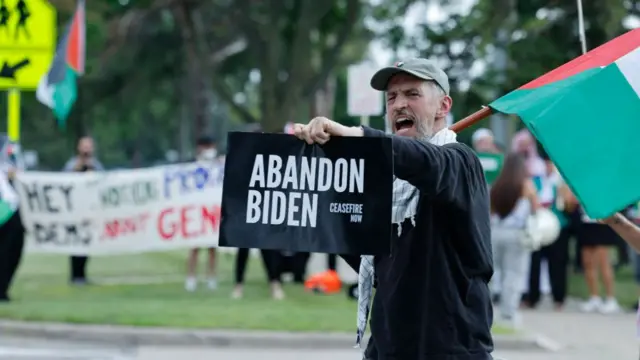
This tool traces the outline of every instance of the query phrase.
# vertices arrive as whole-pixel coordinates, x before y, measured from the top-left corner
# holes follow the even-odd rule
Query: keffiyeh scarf
[[[374,278],[374,256],[362,256],[359,270],[358,283],[358,303],[357,326],[357,334],[356,347],[360,347],[362,339],[366,330],[372,297],[372,293]],[[397,233],[399,238],[402,232],[401,224],[409,217],[415,227],[415,218],[419,197],[419,191],[413,186],[406,181],[396,178],[395,177],[393,185],[393,196],[392,223],[398,225]],[[443,145],[457,142],[455,132],[445,128],[434,135],[428,142],[437,145]]]

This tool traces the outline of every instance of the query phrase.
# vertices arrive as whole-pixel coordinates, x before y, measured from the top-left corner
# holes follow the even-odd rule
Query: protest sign
[[[477,155],[483,168],[486,180],[489,185],[493,183],[500,173],[501,171],[504,159],[504,154],[484,153],[477,153]]]
[[[222,218],[219,246],[283,250],[287,251],[350,254],[386,254],[390,253],[392,185],[393,174],[391,138],[333,138],[324,145],[309,145],[291,135],[277,134],[242,133],[229,133],[222,203]]]
[[[106,172],[74,173],[27,172],[18,174],[16,187],[21,199],[21,214],[27,233],[27,251],[88,255],[146,252],[193,247],[217,247],[223,172],[222,166],[211,163],[190,163],[141,169]]]

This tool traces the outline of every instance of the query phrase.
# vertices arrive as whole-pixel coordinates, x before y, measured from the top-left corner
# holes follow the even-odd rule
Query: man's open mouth
[[[405,129],[408,129],[414,126],[414,122],[412,119],[408,118],[400,118],[395,121],[395,130],[397,131]]]

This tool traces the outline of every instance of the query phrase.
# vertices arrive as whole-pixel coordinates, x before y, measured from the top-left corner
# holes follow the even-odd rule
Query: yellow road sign
[[[0,89],[18,88],[23,89],[35,89],[43,75],[47,72],[53,59],[56,45],[56,34],[57,24],[55,8],[46,0],[0,0]]]

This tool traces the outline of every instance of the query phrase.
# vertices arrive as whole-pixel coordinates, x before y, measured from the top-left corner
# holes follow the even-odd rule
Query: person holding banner
[[[323,117],[316,117],[307,124],[294,124],[295,136],[311,144],[324,144],[333,137],[391,137],[394,172],[392,221],[394,230],[391,235],[392,255],[379,257],[363,256],[359,268],[357,339],[358,346],[365,333],[371,298],[371,336],[363,358],[375,360],[410,359],[492,360],[493,343],[491,329],[493,314],[488,284],[493,272],[488,188],[480,162],[472,149],[456,141],[456,133],[446,128],[446,118],[452,106],[447,75],[431,60],[419,58],[400,62],[380,70],[371,78],[371,87],[386,94],[386,116],[394,133],[390,135],[364,126],[348,127]],[[372,295],[373,278],[378,281],[376,295]]]
[[[64,167],[64,171],[71,172],[104,171],[104,168],[100,162],[94,157],[94,140],[89,136],[85,136],[79,139],[77,149],[77,154],[67,161]],[[86,268],[89,258],[86,256],[71,256],[70,260],[71,270],[71,283],[74,285],[87,285],[88,281],[86,275]]]
[[[216,143],[214,139],[208,136],[203,136],[198,138],[196,144],[196,157],[195,161],[202,162],[213,165],[218,156]],[[199,248],[194,248],[190,250],[187,265],[187,277],[185,281],[185,289],[190,292],[196,291],[198,284],[196,274],[197,263],[198,263]],[[216,267],[216,248],[211,246],[208,250],[207,285],[210,290],[217,290]]]

